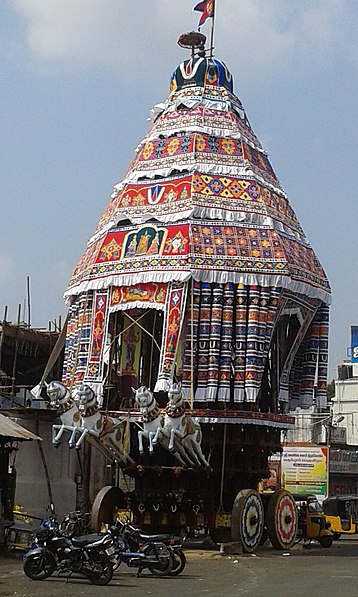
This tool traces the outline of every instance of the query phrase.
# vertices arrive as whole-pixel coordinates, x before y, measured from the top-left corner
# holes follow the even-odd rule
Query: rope
[[[160,347],[158,343],[152,334],[146,329],[138,323],[139,319],[141,319],[141,317],[137,320],[133,319],[126,311],[126,315],[131,321],[132,319],[133,323],[132,325],[137,325],[146,333],[151,337],[160,352]],[[145,315],[146,315],[146,313],[142,314]]]

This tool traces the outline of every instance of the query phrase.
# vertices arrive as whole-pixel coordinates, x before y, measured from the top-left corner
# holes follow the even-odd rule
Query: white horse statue
[[[169,436],[158,433],[162,428],[164,421],[164,417],[158,404],[155,399],[153,392],[145,386],[142,386],[136,390],[132,388],[136,398],[136,404],[139,406],[141,414],[141,421],[143,428],[138,433],[139,454],[144,454],[143,437],[149,440],[149,453],[153,455],[154,449],[154,444],[160,443],[165,449],[169,450]],[[175,443],[174,447],[170,450],[175,458],[180,462],[181,466],[191,466],[192,462],[188,459],[183,447]]]
[[[62,436],[65,430],[71,433],[70,442],[74,442],[75,440],[76,433],[79,428],[81,418],[76,404],[72,397],[69,389],[65,385],[58,381],[53,381],[46,385],[46,389],[50,402],[51,407],[57,407],[58,411],[57,412],[61,420],[61,425],[52,425],[52,443],[57,447],[60,445]]]
[[[83,384],[75,388],[74,397],[78,404],[78,409],[81,416],[80,436],[75,444],[75,448],[79,449],[83,441],[87,436],[89,440],[95,440],[96,445],[107,457],[117,460],[125,465],[134,464],[134,461],[129,457],[130,439],[130,423],[128,419],[124,418],[119,418],[107,417],[100,412],[96,395],[90,387]]]
[[[136,390],[132,386],[132,391],[135,393],[136,405],[138,405],[141,415],[141,422],[143,425],[143,430],[138,431],[138,442],[140,455],[144,453],[143,438],[148,439],[149,445],[149,450],[150,454],[153,454],[153,439],[157,432],[158,428],[162,427],[164,419],[164,417],[156,401],[152,392],[146,386],[142,386]]]
[[[189,415],[185,415],[184,399],[181,387],[181,383],[173,383],[168,391],[168,402],[165,415],[163,427],[158,430],[156,435],[153,440],[153,445],[164,436],[169,437],[169,444],[168,448],[170,451],[177,450],[179,445],[183,448],[187,459],[193,466],[203,466],[206,468],[211,468],[205,457],[201,449],[202,434],[200,424]]]

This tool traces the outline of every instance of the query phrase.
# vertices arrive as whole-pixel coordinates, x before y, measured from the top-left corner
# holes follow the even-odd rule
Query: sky
[[[193,13],[194,0],[0,0],[0,134],[0,180],[1,228],[0,239],[0,321],[8,305],[7,319],[16,323],[19,303],[22,307],[22,319],[27,320],[27,276],[30,280],[31,325],[47,328],[48,322],[64,318],[67,310],[62,297],[73,269],[110,198],[112,189],[122,178],[135,149],[147,131],[149,108],[168,97],[170,74],[188,54],[175,43],[181,33],[197,28],[199,13]],[[253,129],[269,154],[270,161],[331,283],[332,297],[328,380],[335,378],[337,364],[347,357],[351,325],[357,325],[358,267],[357,200],[355,192],[358,146],[358,64],[358,0],[217,0],[215,31],[215,57],[225,61],[233,75],[235,91],[244,106]],[[209,36],[211,28],[207,25],[201,30]]]

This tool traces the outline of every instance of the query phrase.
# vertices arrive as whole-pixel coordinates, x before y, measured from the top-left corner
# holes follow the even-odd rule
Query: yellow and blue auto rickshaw
[[[357,532],[358,528],[358,495],[342,495],[327,498],[323,502],[323,510],[327,519],[330,523],[334,539],[337,540],[343,534],[353,534]]]
[[[298,517],[297,540],[299,541],[310,542],[314,540],[320,543],[321,546],[326,548],[331,547],[333,540],[333,533],[331,532],[329,520],[327,521],[321,505],[318,501],[316,495],[307,494],[303,495],[299,494],[294,494],[294,497],[298,512]]]

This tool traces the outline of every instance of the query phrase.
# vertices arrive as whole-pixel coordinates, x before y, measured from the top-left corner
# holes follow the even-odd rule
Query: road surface
[[[277,552],[269,548],[260,548],[255,555],[235,556],[221,556],[214,551],[191,550],[187,552],[188,564],[181,576],[169,578],[157,578],[149,574],[136,578],[136,569],[131,569],[123,565],[116,571],[110,585],[103,587],[95,586],[85,579],[71,577],[67,583],[65,578],[54,576],[44,581],[32,581],[23,574],[21,556],[0,557],[0,597],[78,597],[84,595],[88,597],[108,597],[153,595],[153,597],[164,597],[214,595],[218,597],[246,596],[255,597],[345,597],[358,595],[358,538],[337,541],[329,550],[316,545],[308,549],[296,548],[288,556],[288,552]]]

